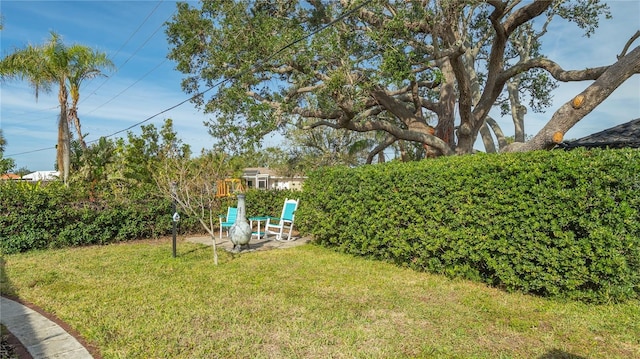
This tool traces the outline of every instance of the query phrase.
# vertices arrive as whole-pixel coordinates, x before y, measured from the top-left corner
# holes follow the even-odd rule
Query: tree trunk
[[[452,72],[451,66],[447,60],[436,60],[437,65],[442,69],[443,81],[441,89],[439,105],[441,110],[438,114],[438,122],[435,128],[435,135],[444,141],[449,147],[454,148],[455,144],[454,130],[455,120],[454,112],[456,103],[455,78]]]
[[[69,116],[68,120],[73,123],[77,133],[79,143],[82,149],[84,150],[88,149],[81,130],[81,125],[77,112],[77,102],[74,101],[74,102],[69,110]]]
[[[515,129],[514,138],[514,142],[525,142],[524,117],[527,111],[526,107],[521,104],[518,87],[519,89],[520,82],[518,78],[519,76],[514,77],[514,78],[507,82],[507,89],[509,96],[510,106],[511,110],[511,114]]]
[[[58,168],[61,174],[64,183],[68,184],[70,161],[70,137],[68,120],[67,101],[68,94],[65,83],[61,82],[58,96],[60,107],[60,116],[58,126],[57,162]]]

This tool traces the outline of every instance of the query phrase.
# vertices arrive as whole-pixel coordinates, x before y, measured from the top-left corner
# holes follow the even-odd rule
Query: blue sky
[[[4,28],[0,33],[0,55],[4,56],[16,48],[21,48],[28,44],[42,44],[48,39],[50,30],[59,33],[67,45],[77,43],[106,52],[118,68],[107,77],[85,82],[81,92],[79,114],[88,142],[116,132],[157,114],[187,99],[180,87],[182,75],[174,69],[176,65],[165,58],[168,48],[162,24],[167,21],[175,10],[175,1],[47,1],[1,0],[0,11],[4,19]],[[26,167],[32,170],[52,170],[55,162],[57,103],[55,91],[50,94],[41,94],[36,103],[33,91],[27,83],[17,81],[2,83],[0,94],[0,126],[8,143],[4,155],[14,158],[18,167]],[[629,37],[640,28],[640,1],[634,0],[609,1],[613,20],[602,20],[599,28],[591,38],[585,38],[576,26],[561,21],[553,25],[544,39],[543,53],[566,69],[578,69],[612,64]],[[640,117],[640,75],[635,75],[616,91],[613,95],[566,134],[565,138],[578,138]],[[179,137],[197,152],[202,148],[210,148],[214,141],[202,123],[207,118],[187,103],[145,122],[160,127],[165,118],[172,118]],[[562,84],[554,93],[554,104],[545,114],[535,114],[530,111],[525,120],[527,134],[535,134],[548,120],[557,108],[588,86],[588,82]],[[509,118],[498,119],[506,135],[513,135],[513,126]],[[267,144],[274,145],[277,139],[270,139]],[[138,126],[132,132],[139,133]],[[640,45],[637,40],[633,47]]]

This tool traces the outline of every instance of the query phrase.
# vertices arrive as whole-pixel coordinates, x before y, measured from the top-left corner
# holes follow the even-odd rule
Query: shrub
[[[252,216],[272,216],[276,217],[280,216],[284,202],[286,198],[299,198],[303,194],[299,191],[295,190],[259,190],[254,189],[246,191],[246,197],[247,215]]]
[[[303,202],[298,213],[298,222],[302,231],[313,233],[317,242],[349,253],[386,260],[418,269],[481,281],[512,291],[519,291],[552,297],[561,297],[600,302],[638,297],[640,289],[640,150],[575,150],[570,152],[560,151],[450,157],[411,163],[394,163],[356,168],[325,168],[311,174],[305,183]]]
[[[171,217],[173,210],[171,202],[156,195],[157,190],[151,186],[143,186],[129,190],[128,196],[98,200],[90,202],[78,196],[74,189],[66,187],[57,182],[47,184],[22,182],[0,182],[0,250],[4,253],[14,253],[37,249],[96,244],[104,244],[135,239],[156,237],[170,234],[172,230]],[[182,233],[192,232],[200,227],[197,221],[183,214],[179,227]]]

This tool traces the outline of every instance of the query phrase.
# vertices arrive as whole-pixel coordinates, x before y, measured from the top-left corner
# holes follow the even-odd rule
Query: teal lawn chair
[[[223,228],[226,228],[227,234],[228,237],[229,235],[229,228],[233,226],[235,223],[237,216],[237,208],[235,207],[228,207],[228,210],[226,216],[222,215],[219,216],[220,232],[220,239],[222,239],[222,234]]]
[[[288,236],[287,241],[291,241],[291,235],[294,223],[295,216],[295,212],[299,204],[299,200],[289,199],[285,199],[285,200],[280,218],[273,217],[269,217],[266,224],[265,231],[265,237],[263,238],[268,238],[269,234],[276,234],[276,240],[282,240],[282,236],[285,229],[288,229]]]

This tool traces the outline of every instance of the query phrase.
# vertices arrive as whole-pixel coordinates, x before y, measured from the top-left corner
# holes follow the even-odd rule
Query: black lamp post
[[[177,226],[177,222],[178,222],[180,218],[178,213],[177,210],[176,198],[177,194],[177,186],[176,182],[171,182],[171,191],[173,203],[173,213],[174,211],[172,218],[173,226],[173,230],[172,253],[172,257],[175,258],[176,256],[176,242]]]

